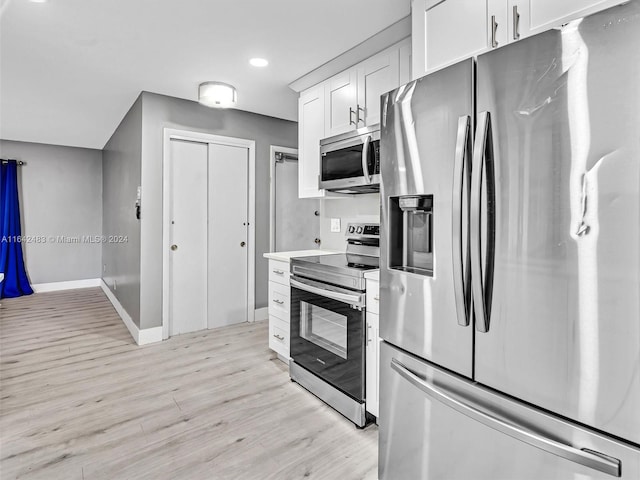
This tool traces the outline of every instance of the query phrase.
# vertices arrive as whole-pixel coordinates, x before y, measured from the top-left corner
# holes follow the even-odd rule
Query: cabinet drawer
[[[366,285],[366,306],[367,312],[378,314],[379,312],[379,282],[371,280],[367,280]]]
[[[279,283],[269,282],[269,314],[274,315],[284,320],[288,321],[290,308],[290,287],[287,285],[283,285]]]
[[[289,285],[290,266],[289,262],[285,262],[276,260],[269,260],[269,281],[278,283],[284,285]]]
[[[289,327],[289,323],[275,317],[271,316],[269,318],[269,348],[273,350],[282,356],[288,359],[289,357],[289,340],[290,336]]]

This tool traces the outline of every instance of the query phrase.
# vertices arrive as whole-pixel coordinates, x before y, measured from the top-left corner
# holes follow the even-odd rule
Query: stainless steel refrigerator
[[[383,342],[380,361],[379,478],[385,480],[461,480],[640,479],[640,0],[610,9],[435,72],[382,96],[381,135],[382,210],[380,331]]]

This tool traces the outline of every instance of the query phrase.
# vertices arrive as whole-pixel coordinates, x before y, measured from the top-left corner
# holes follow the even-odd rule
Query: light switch
[[[340,218],[331,218],[331,224],[330,231],[333,232],[339,233],[341,230],[341,223]]]

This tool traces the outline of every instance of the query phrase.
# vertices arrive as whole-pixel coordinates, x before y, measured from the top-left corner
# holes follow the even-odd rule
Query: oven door
[[[297,364],[307,369],[338,389],[359,401],[364,401],[365,391],[365,340],[364,336],[365,324],[364,293],[350,290],[294,276],[291,280],[291,318],[290,355]]]

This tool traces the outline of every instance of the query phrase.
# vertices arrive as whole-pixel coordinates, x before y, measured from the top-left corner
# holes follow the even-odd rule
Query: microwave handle
[[[368,184],[372,183],[371,182],[371,177],[370,173],[368,169],[368,157],[370,144],[372,139],[370,135],[368,135],[364,142],[363,146],[362,155],[362,167],[364,176]]]

